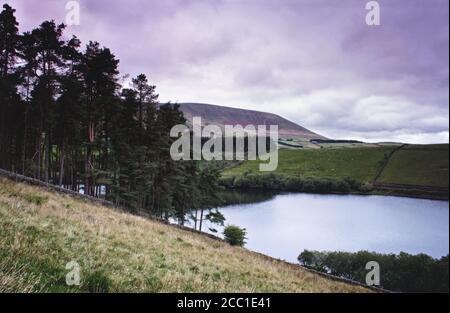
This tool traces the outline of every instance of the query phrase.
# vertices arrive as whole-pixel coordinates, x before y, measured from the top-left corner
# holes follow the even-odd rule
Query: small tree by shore
[[[244,241],[247,239],[246,236],[247,233],[245,228],[241,228],[235,225],[227,225],[224,230],[223,232],[225,241],[234,246],[244,246],[246,242]]]

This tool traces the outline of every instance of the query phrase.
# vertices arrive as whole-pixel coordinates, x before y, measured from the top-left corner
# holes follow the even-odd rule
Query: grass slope
[[[444,187],[449,187],[449,144],[441,144],[437,145],[406,145],[400,148],[396,146],[361,147],[328,149],[305,150],[279,149],[278,169],[273,173],[288,176],[298,176],[318,178],[334,178],[338,179],[351,178],[363,183],[368,182],[373,182],[376,176],[380,174],[377,180],[378,183],[413,185],[423,186]],[[258,165],[260,161],[246,161],[237,166],[225,170],[222,174],[224,178],[234,176],[238,177],[246,174],[260,174]],[[396,151],[390,156],[392,150]]]
[[[0,178],[0,292],[31,292],[35,291],[88,292],[101,291],[157,292],[366,292],[365,288],[329,279],[307,271],[299,267],[274,260],[238,247],[233,247],[220,241],[155,221],[132,215],[39,188]],[[81,285],[68,287],[65,283],[67,271],[64,266],[71,261],[77,261],[81,267]]]
[[[395,147],[389,146],[382,146],[384,147],[370,148],[366,147],[362,148],[321,149],[311,150],[302,150],[280,149],[279,154],[278,169],[273,173],[290,176],[299,176],[323,178],[325,177],[334,178],[352,178],[361,182],[372,181],[378,170],[380,169],[385,158]],[[232,176],[238,176],[247,173],[259,174],[259,161],[247,161],[236,167],[228,169],[223,172],[223,177]]]
[[[401,184],[422,185],[441,187],[449,187],[449,148],[448,144],[442,144],[440,145],[408,145],[397,151],[393,154],[377,182]]]

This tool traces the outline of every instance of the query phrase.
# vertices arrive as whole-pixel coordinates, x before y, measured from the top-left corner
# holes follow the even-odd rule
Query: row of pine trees
[[[0,18],[0,167],[5,169],[93,196],[103,197],[129,209],[143,211],[165,218],[175,217],[182,222],[193,208],[201,208],[200,221],[203,216],[203,210],[214,196],[218,175],[217,169],[191,161],[172,161],[169,152],[170,146],[174,139],[169,136],[172,125],[186,123],[183,115],[176,104],[159,104],[155,86],[151,85],[144,74],[136,76],[128,88],[122,87],[118,69],[119,61],[110,50],[96,42],[89,42],[83,50],[80,40],[74,36],[69,39],[64,36],[65,26],[46,21],[31,31],[20,34],[14,9],[5,3]]]

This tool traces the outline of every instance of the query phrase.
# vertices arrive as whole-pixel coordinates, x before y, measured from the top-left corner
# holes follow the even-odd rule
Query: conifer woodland
[[[170,145],[176,138],[170,138],[170,130],[173,125],[186,123],[183,115],[175,103],[158,104],[158,95],[144,73],[138,75],[127,88],[121,85],[123,80],[118,71],[119,61],[110,49],[91,41],[84,47],[77,37],[65,35],[65,25],[46,20],[32,31],[20,33],[14,9],[5,3],[0,16],[0,168],[18,173],[93,196],[105,198],[131,210],[142,211],[164,218],[175,218],[182,223],[196,209],[195,216],[203,218],[203,212],[214,197],[219,173],[218,169],[193,161],[173,161],[169,153]]]

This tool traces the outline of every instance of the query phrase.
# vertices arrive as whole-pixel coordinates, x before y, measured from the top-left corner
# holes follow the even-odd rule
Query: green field
[[[42,189],[0,178],[0,292],[369,292],[366,288],[326,278],[295,265],[285,263],[218,240],[157,221],[135,216],[110,208]],[[66,263],[76,261],[80,267],[80,285],[68,286],[65,281],[70,269],[66,269]]]
[[[386,157],[396,147],[390,146],[385,147],[369,148],[353,148],[331,149],[300,150],[280,149],[279,154],[278,169],[273,173],[277,174],[291,176],[300,176],[322,178],[337,178],[339,179],[348,177],[356,180],[362,182],[372,181],[376,174],[381,168]],[[238,176],[246,173],[259,174],[259,161],[248,161],[238,166],[225,170],[223,176]]]
[[[449,148],[448,144],[442,144],[440,145],[408,145],[399,150],[394,153],[377,181],[385,183],[420,185],[443,187],[449,187]]]
[[[233,187],[269,188],[296,191],[317,192],[321,193],[354,191],[365,193],[375,191],[371,186],[374,182],[377,193],[394,194],[440,198],[448,198],[448,190],[435,190],[439,187],[448,188],[449,172],[449,156],[448,143],[439,145],[381,145],[373,147],[332,148],[312,149],[307,150],[293,149],[279,149],[278,169],[270,173],[259,171],[259,161],[246,161],[235,167],[226,169],[222,174],[223,181],[226,186]],[[364,185],[362,188],[357,186],[352,188],[341,185],[348,178]],[[306,181],[316,186],[304,188]],[[295,181],[288,182],[288,178],[300,178],[300,181]],[[394,188],[384,184],[397,184]],[[340,184],[340,187],[333,186],[332,182]],[[264,180],[268,181],[265,185]]]

